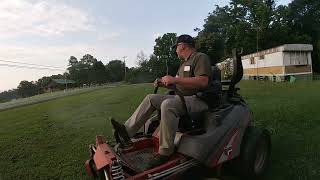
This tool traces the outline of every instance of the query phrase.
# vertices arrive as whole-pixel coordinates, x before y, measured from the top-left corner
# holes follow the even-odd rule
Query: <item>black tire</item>
[[[236,161],[237,167],[236,171],[240,174],[242,178],[247,179],[257,179],[262,177],[268,168],[270,164],[271,146],[271,139],[269,131],[265,129],[260,129],[250,126],[246,130],[242,140],[241,147],[240,157]]]

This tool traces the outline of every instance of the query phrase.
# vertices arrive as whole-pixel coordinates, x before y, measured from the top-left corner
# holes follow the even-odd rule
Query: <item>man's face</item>
[[[184,48],[182,47],[184,46],[183,43],[178,43],[176,49],[176,51],[178,58],[183,59],[182,53]]]

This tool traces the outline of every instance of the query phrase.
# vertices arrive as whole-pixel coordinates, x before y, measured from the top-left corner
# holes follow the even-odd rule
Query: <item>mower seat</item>
[[[200,131],[205,128],[203,128],[203,124],[205,112],[199,112],[195,113],[189,113],[189,117],[187,116],[182,116],[179,121],[179,132],[184,133],[190,131]]]

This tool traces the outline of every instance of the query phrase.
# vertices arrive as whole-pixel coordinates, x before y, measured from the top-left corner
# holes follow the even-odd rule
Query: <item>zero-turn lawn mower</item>
[[[238,172],[240,176],[246,179],[255,179],[263,175],[270,162],[270,158],[271,140],[269,132],[265,129],[261,129],[253,126],[252,112],[244,100],[237,92],[240,89],[235,86],[242,78],[243,74],[243,70],[240,53],[233,49],[232,66],[232,76],[230,81],[220,81],[224,87],[219,103],[216,107],[210,108],[207,112],[196,115],[189,114],[188,123],[181,119],[179,123],[185,122],[182,129],[176,135],[175,141],[176,149],[175,153],[170,158],[170,160],[156,167],[149,169],[146,166],[158,149],[159,145],[159,131],[157,127],[160,119],[155,116],[149,119],[145,125],[144,131],[131,139],[132,143],[128,145],[120,139],[116,142],[108,142],[101,136],[96,136],[96,145],[90,145],[90,159],[86,161],[85,165],[87,174],[100,179],[114,180],[127,179],[178,179],[191,169],[200,165],[213,170],[221,168],[223,164],[228,163]],[[185,102],[182,95],[180,97],[183,103]],[[217,69],[214,67],[215,74],[217,75]],[[199,179],[196,175],[192,179]]]

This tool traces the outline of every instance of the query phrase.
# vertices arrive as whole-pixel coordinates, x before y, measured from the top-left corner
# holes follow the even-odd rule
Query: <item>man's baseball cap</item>
[[[185,34],[181,35],[177,38],[177,39],[175,43],[175,44],[170,48],[175,49],[179,43],[185,43],[191,45],[193,47],[195,47],[195,42],[194,38],[189,35]]]

